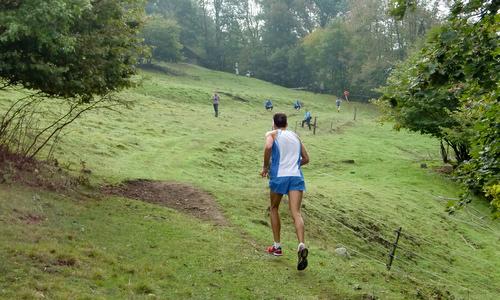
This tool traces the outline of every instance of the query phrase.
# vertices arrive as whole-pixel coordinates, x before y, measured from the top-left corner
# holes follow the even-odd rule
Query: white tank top
[[[270,173],[270,177],[303,177],[300,167],[301,153],[301,143],[298,137],[294,132],[287,130],[282,130],[278,129],[276,133],[273,144],[272,151]]]

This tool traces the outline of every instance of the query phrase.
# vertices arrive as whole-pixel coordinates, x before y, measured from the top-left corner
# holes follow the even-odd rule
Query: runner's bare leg
[[[270,198],[271,202],[270,211],[271,223],[274,241],[275,242],[280,242],[280,232],[281,228],[279,212],[279,206],[283,195],[270,192]]]
[[[288,195],[289,197],[289,207],[294,223],[296,229],[296,233],[299,243],[304,243],[304,222],[301,213],[301,204],[303,195],[303,191],[290,190]]]

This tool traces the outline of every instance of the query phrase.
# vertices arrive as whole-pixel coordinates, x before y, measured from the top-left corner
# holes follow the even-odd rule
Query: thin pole
[[[402,227],[399,227],[398,231],[397,229],[396,232],[396,239],[394,243],[393,242],[393,246],[389,255],[388,262],[386,265],[388,270],[390,270],[392,265],[393,260],[394,258],[398,243]]]
[[[314,127],[313,134],[315,135],[317,124],[317,117],[315,117],[314,122]]]

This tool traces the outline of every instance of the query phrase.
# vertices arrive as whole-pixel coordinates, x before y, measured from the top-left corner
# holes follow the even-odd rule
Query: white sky
[[[431,10],[435,3],[438,3],[439,16],[437,17],[442,18],[446,17],[449,13],[450,9],[449,10],[449,6],[453,0],[431,0],[427,2],[429,7]],[[254,15],[258,13],[260,9],[260,8],[256,0],[242,0],[244,1],[248,1],[249,4],[252,12]],[[208,2],[207,0],[208,8],[209,6],[213,12],[213,2],[209,0]],[[355,0],[358,1],[364,1],[362,0]]]

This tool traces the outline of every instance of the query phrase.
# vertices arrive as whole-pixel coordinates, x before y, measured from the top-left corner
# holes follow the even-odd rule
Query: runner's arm
[[[268,134],[267,136],[266,134],[266,140],[264,150],[264,158],[263,167],[261,172],[261,176],[264,177],[266,177],[268,175],[270,160],[272,148],[274,140],[272,134]]]
[[[309,163],[309,156],[305,147],[303,143],[301,141],[301,161],[300,166],[305,165]]]

